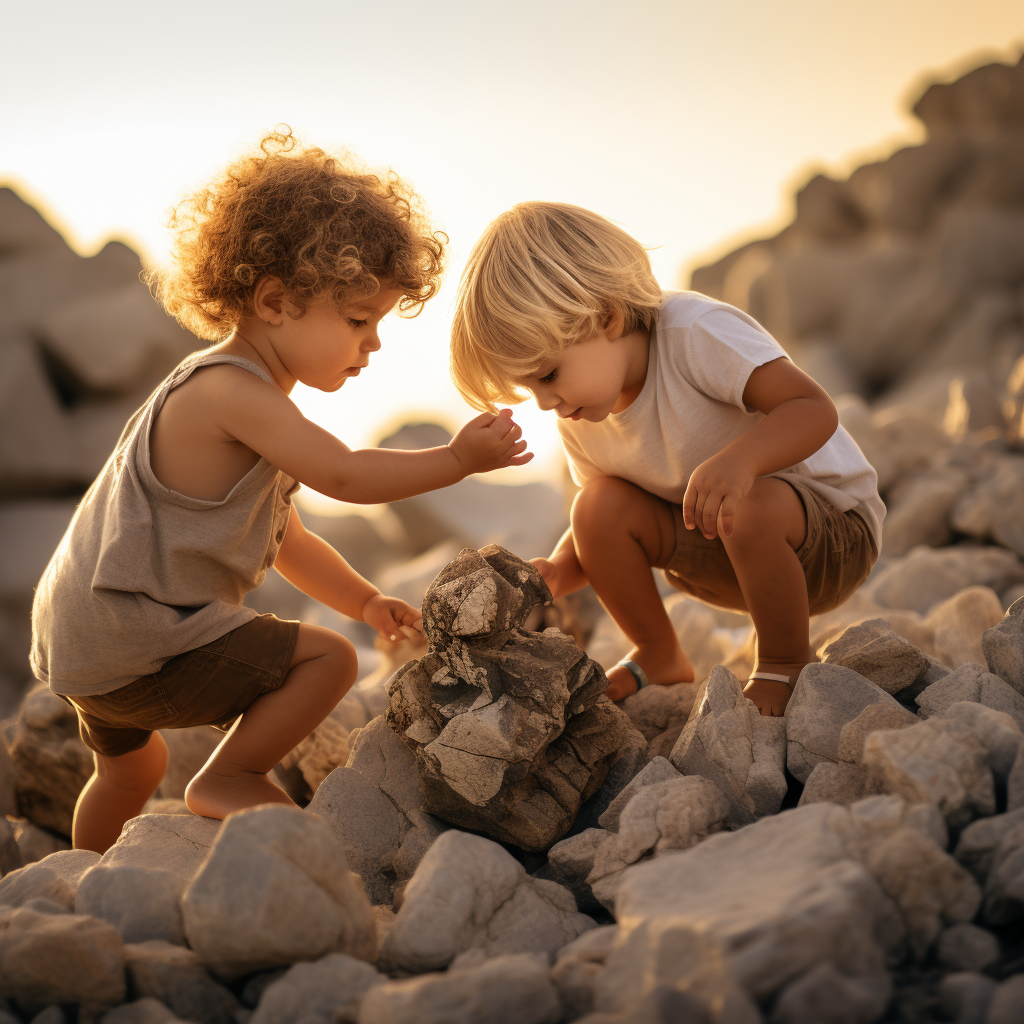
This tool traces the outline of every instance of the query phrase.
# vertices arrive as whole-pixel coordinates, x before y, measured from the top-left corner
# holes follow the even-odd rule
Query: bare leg
[[[694,681],[694,668],[679,643],[653,579],[651,568],[666,565],[675,548],[675,527],[670,504],[636,486],[618,478],[605,477],[591,480],[577,496],[572,509],[572,532],[579,562],[605,608],[635,645],[629,657],[643,669],[651,683],[665,684]],[[636,680],[625,667],[611,669],[607,694],[614,701],[636,691]]]
[[[282,803],[294,806],[294,802],[266,774],[326,717],[350,688],[356,677],[356,656],[353,646],[339,635],[325,628],[302,624],[290,668],[281,687],[258,698],[240,717],[186,789],[185,800],[190,810],[199,815],[221,819],[232,811],[265,803]]]
[[[737,509],[732,537],[721,537],[757,633],[757,654],[754,673],[761,671],[788,676],[794,684],[802,666],[816,659],[809,645],[809,620],[806,581],[796,552],[806,536],[806,516],[801,499],[790,486],[777,478],[760,478]],[[793,687],[778,681],[751,679],[743,693],[759,707],[763,715],[782,716]]]
[[[114,757],[94,753],[95,770],[78,797],[73,818],[72,839],[74,848],[91,850],[103,854],[116,842],[126,821],[138,815],[146,802],[158,787],[166,769],[168,754],[167,746],[158,732],[153,732],[144,746],[134,751]]]

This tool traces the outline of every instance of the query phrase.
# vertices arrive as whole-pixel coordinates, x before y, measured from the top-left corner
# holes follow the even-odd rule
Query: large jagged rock
[[[690,717],[671,752],[670,761],[684,775],[700,775],[714,783],[729,801],[728,825],[738,827],[765,815],[777,812],[787,789],[784,773],[786,753],[786,719],[761,716],[755,705],[744,697],[738,680],[723,666],[716,666],[698,691]]]
[[[434,579],[423,601],[423,624],[431,650],[396,674],[391,684],[387,722],[413,750],[424,793],[424,809],[448,821],[533,850],[544,850],[568,831],[580,807],[600,786],[631,725],[627,716],[601,695],[608,684],[602,668],[580,651],[573,639],[553,629],[531,634],[521,628],[533,607],[552,598],[536,568],[491,544],[478,552],[467,548]]]

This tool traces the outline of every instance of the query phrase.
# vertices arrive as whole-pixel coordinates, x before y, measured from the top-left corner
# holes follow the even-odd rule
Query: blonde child
[[[477,416],[444,447],[418,451],[354,450],[303,417],[288,396],[297,381],[330,393],[361,372],[380,345],[377,325],[392,308],[415,313],[436,292],[446,239],[428,229],[410,189],[393,175],[376,175],[315,148],[299,148],[290,134],[275,134],[176,209],[175,269],[155,282],[165,307],[201,337],[217,342],[183,361],[131,418],[107,464],[84,498],[39,584],[34,602],[32,664],[36,676],[76,708],[83,740],[94,750],[95,770],[78,799],[73,824],[74,846],[104,852],[155,790],[166,768],[167,748],[157,729],[216,724],[228,733],[185,791],[192,812],[215,818],[257,803],[292,801],[267,776],[272,767],[328,714],[356,679],[356,655],[350,642],[328,629],[258,614],[241,603],[272,565],[302,591],[392,639],[420,622],[416,608],[380,593],[323,540],[305,530],[291,499],[300,482],[343,502],[384,503],[455,483],[466,475],[529,461],[510,414]]]
[[[661,293],[644,249],[629,235],[594,213],[569,205],[536,202],[517,205],[492,223],[474,248],[461,282],[452,334],[452,373],[460,392],[476,407],[493,411],[497,402],[520,402],[525,387],[544,410],[554,410],[574,481],[581,487],[572,507],[571,525],[549,557],[532,559],[557,597],[589,584],[634,645],[629,656],[609,671],[608,695],[617,701],[643,685],[693,681],[694,668],[676,638],[649,570],[661,567],[673,586],[711,605],[750,612],[757,632],[757,658],[744,692],[765,715],[782,715],[801,667],[816,658],[809,645],[808,617],[839,605],[862,583],[878,555],[883,508],[874,471],[843,427],[826,392],[788,360],[783,349],[757,322],[738,309],[695,292]]]

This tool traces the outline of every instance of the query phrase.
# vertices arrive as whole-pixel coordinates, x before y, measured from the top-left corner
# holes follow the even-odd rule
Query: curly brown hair
[[[176,232],[171,267],[147,273],[147,281],[167,311],[194,334],[209,340],[225,339],[252,308],[253,289],[262,277],[278,277],[302,314],[311,300],[327,297],[338,310],[354,300],[375,294],[386,281],[404,290],[398,309],[407,316],[415,316],[437,291],[443,267],[447,235],[431,230],[416,192],[392,171],[372,172],[350,153],[332,155],[319,148],[300,145],[288,126],[280,125],[261,140],[259,150],[232,163],[216,181],[186,197],[172,212],[169,226]]]

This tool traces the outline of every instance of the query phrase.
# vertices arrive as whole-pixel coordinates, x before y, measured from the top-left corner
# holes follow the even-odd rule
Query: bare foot
[[[265,775],[253,772],[234,775],[213,774],[205,768],[195,776],[186,788],[185,801],[189,810],[198,815],[223,820],[230,812],[266,803],[280,803],[297,806],[291,798]]]
[[[635,646],[627,657],[644,670],[650,683],[656,685],[668,685],[681,682],[693,682],[695,678],[694,668],[690,660],[677,643],[667,650],[660,646],[650,645]],[[613,701],[617,701],[636,692],[639,688],[636,678],[630,670],[619,664],[607,673],[609,684],[605,694]]]
[[[806,664],[818,660],[810,651],[807,660],[789,663],[774,663],[758,660],[743,691],[744,696],[757,706],[762,716],[782,717],[792,695],[793,689],[801,671]],[[789,677],[789,683],[768,679],[755,679],[751,677],[760,672]]]

